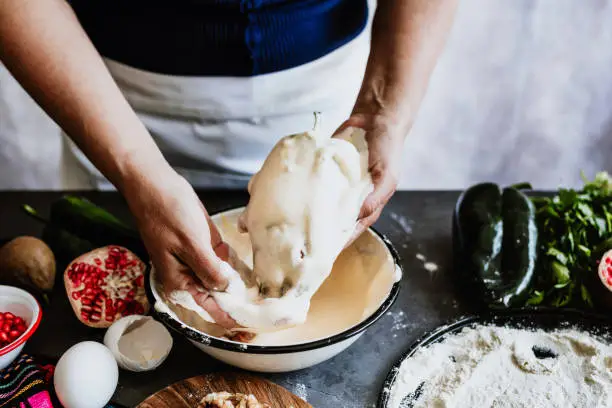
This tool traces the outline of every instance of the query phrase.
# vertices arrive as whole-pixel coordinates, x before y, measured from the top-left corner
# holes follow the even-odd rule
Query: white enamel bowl
[[[35,298],[27,292],[21,289],[10,286],[0,285],[0,312],[4,313],[9,312],[24,319],[27,325],[26,331],[14,341],[8,345],[0,349],[0,369],[7,367],[19,356],[27,341],[36,330],[42,317],[41,309]]]
[[[167,308],[156,288],[153,269],[152,269],[149,282],[153,299],[156,305],[155,310],[158,318],[168,326],[187,337],[195,346],[211,356],[230,365],[251,371],[262,372],[287,372],[306,368],[327,360],[342,352],[355,342],[365,331],[369,327],[380,319],[396,300],[399,292],[399,281],[390,285],[388,293],[376,310],[359,323],[338,333],[312,341],[296,344],[278,346],[254,345],[241,343],[213,336],[198,330],[180,321],[174,313],[167,313]],[[370,229],[367,233],[372,235],[377,243],[389,254],[395,263],[396,268],[400,268],[399,256],[389,241],[374,229]],[[216,222],[222,217],[236,217],[243,209],[239,208],[217,214],[211,218]]]

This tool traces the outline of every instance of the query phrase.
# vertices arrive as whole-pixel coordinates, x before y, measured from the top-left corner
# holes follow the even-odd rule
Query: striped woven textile
[[[56,361],[52,361],[48,359],[27,354],[22,354],[13,363],[4,369],[0,370],[0,408],[61,408],[62,406],[55,393],[53,383],[53,378]],[[127,408],[121,405],[113,403],[107,403],[104,408]]]
[[[53,394],[53,383],[52,379],[54,368],[53,364],[44,364],[28,354],[22,354],[19,358],[6,368],[0,371],[0,408],[52,408],[61,406]]]

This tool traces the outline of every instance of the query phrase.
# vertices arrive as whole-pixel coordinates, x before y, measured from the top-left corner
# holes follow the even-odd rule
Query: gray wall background
[[[538,188],[555,188],[560,185],[579,186],[581,169],[589,176],[600,170],[612,171],[612,96],[612,0],[462,0],[450,38],[433,76],[429,90],[413,129],[406,142],[404,167],[400,185],[401,189],[458,189],[479,181],[490,180],[502,183],[530,181]],[[60,189],[60,130],[53,124],[10,76],[4,67],[0,67],[0,189]]]

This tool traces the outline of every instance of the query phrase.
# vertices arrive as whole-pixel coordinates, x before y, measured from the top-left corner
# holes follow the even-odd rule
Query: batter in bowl
[[[229,285],[225,290],[211,293],[219,305],[242,327],[255,332],[271,331],[302,324],[306,321],[311,299],[330,273],[334,262],[353,233],[363,201],[372,188],[368,167],[368,153],[364,130],[355,128],[347,128],[335,138],[319,134],[315,131],[287,136],[278,143],[269,155],[261,169],[249,182],[250,199],[246,209],[239,219],[240,230],[250,238],[249,244],[252,249],[252,269],[243,256],[232,256],[223,267]],[[169,298],[174,303],[193,308],[193,302],[186,293],[173,292]],[[204,311],[203,318],[214,323]],[[235,253],[240,253],[230,244]]]
[[[382,239],[370,230],[365,232],[354,242],[340,253],[334,264],[331,273],[312,297],[306,319],[304,323],[279,330],[261,332],[249,343],[259,345],[292,345],[308,342],[338,334],[360,323],[374,313],[386,299],[394,283],[401,277],[400,270]],[[201,316],[203,311],[193,302],[180,304],[168,300],[164,303],[155,306],[162,311],[170,314],[188,326],[216,337],[223,337],[228,333],[219,326],[211,323]],[[252,250],[248,234],[241,233],[237,226],[241,208],[213,217],[224,238],[248,267],[252,266]],[[157,292],[163,294],[161,287],[157,286]]]

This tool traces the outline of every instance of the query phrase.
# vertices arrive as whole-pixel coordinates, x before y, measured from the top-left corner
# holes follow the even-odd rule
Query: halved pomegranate
[[[598,273],[601,281],[606,288],[612,293],[612,250],[608,250],[602,257],[598,267]]]
[[[78,319],[89,327],[105,328],[111,326],[114,321],[124,316],[136,314],[146,314],[150,307],[144,287],[144,274],[146,266],[136,255],[125,248],[117,246],[107,246],[94,250],[79,257],[70,263],[64,274],[64,282],[69,301]]]

